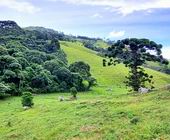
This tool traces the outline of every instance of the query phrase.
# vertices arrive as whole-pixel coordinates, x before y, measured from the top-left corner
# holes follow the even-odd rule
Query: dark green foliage
[[[25,107],[25,106],[28,107],[32,107],[34,105],[33,101],[33,97],[31,93],[32,92],[24,92],[22,95],[22,106]]]
[[[46,52],[49,53],[58,52],[56,51],[60,49],[60,45],[58,40],[54,39],[53,40],[52,39],[50,43],[46,45]]]
[[[24,30],[17,25],[16,23],[12,22],[3,22],[3,27],[8,28],[8,27],[11,29],[6,29],[4,34],[0,34],[0,83],[4,83],[4,84],[9,86],[9,90],[5,90],[5,95],[8,94],[17,96],[22,94],[20,93],[24,91],[29,91],[33,93],[39,93],[56,92],[60,91],[64,92],[69,91],[71,87],[75,87],[79,91],[88,90],[90,86],[86,89],[83,84],[83,79],[87,80],[91,78],[90,70],[90,66],[83,62],[79,62],[74,64],[69,67],[67,60],[66,55],[60,47],[60,43],[58,39],[63,39],[64,34],[60,33],[57,34],[55,31],[43,28],[38,28],[38,30]],[[3,30],[0,25],[0,32]],[[15,32],[18,28],[19,32]],[[14,33],[10,34],[12,30]],[[78,70],[77,68],[80,67]],[[71,68],[72,70],[68,69]]]
[[[60,68],[56,71],[54,73],[57,78],[58,78],[59,82],[64,81],[67,83],[71,83],[72,78],[72,74],[71,73],[67,68],[63,67]]]
[[[0,71],[1,73],[0,74],[2,75],[4,70],[7,69],[10,64],[13,63],[17,62],[17,61],[14,57],[7,55],[1,55],[0,58]]]
[[[82,61],[78,61],[80,62],[76,62],[70,65],[69,67],[70,71],[75,73],[79,73],[82,78],[82,80],[88,81],[85,83],[89,83],[87,84],[83,84],[84,89],[81,90],[88,90],[88,89],[96,84],[96,79],[92,77],[91,78],[90,70],[90,66],[84,62]]]
[[[162,57],[161,52],[162,45],[156,43],[147,39],[140,39],[132,38],[130,39],[118,40],[112,47],[108,48],[108,51],[106,55],[110,60],[108,63],[106,60],[103,60],[103,64],[104,66],[109,65],[114,65],[118,64],[122,62],[125,66],[130,68],[129,74],[130,75],[126,77],[127,79],[127,81],[125,82],[127,86],[132,87],[133,90],[137,92],[140,87],[145,87],[145,84],[146,82],[150,83],[151,87],[152,88],[153,88],[153,84],[152,80],[153,76],[149,76],[144,70],[142,67],[146,62],[147,61],[159,62],[166,65],[168,64],[168,61]]]
[[[85,89],[83,83],[83,77],[78,73],[72,73],[72,77],[73,81],[71,82],[73,82],[73,86],[79,91],[84,91]]]
[[[59,91],[61,92],[68,91],[67,88],[68,90],[68,86],[66,82],[64,81],[62,81],[59,85]]]
[[[30,65],[28,61],[23,57],[18,57],[16,58],[19,64],[21,65],[22,69],[24,69]]]
[[[77,96],[77,89],[74,87],[73,86],[70,90],[71,93],[74,99],[75,98],[76,100]]]
[[[51,72],[53,74],[58,70],[59,70],[60,67],[66,67],[64,63],[56,59],[52,59],[54,60],[46,61],[44,64],[44,68]]]
[[[10,90],[10,87],[9,86],[4,84],[5,83],[0,83],[0,99],[3,99],[9,95],[7,94],[5,93]]]
[[[0,47],[0,55],[8,55],[8,53],[7,49],[1,46]]]
[[[50,79],[50,75],[51,77],[50,73],[46,72],[48,71],[44,71],[35,76],[31,79],[31,87],[35,88],[40,89],[46,92],[48,91],[48,87],[51,83],[52,81]]]
[[[7,83],[13,83],[14,85],[12,86],[13,88],[10,89],[13,89],[14,87],[14,86],[15,84],[15,91],[16,92],[11,92],[12,95],[19,95],[20,93],[20,87],[21,81],[23,78],[23,76],[20,70],[16,68],[17,69],[9,70],[5,70],[4,74],[2,78],[3,81]],[[15,66],[19,66],[21,65],[17,65]]]
[[[69,40],[69,38],[61,32],[58,32],[54,30],[46,28],[40,27],[29,27],[25,28],[26,33],[27,31],[27,36],[30,37],[35,37],[36,39],[47,40],[51,40],[55,38],[55,39],[62,40]]]
[[[24,34],[24,31],[18,26],[16,22],[12,21],[1,21],[0,24],[1,22],[0,26],[1,30],[0,31],[0,36],[2,34],[6,36],[9,35],[17,36],[20,35]]]
[[[70,65],[69,68],[71,72],[79,73],[84,76],[88,77],[91,76],[90,71],[90,66],[84,62],[82,61],[78,61],[80,62],[76,62]]]

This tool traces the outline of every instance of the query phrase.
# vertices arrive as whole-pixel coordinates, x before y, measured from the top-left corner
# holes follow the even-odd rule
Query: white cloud
[[[164,58],[170,59],[170,47],[166,47],[162,48],[162,54]]]
[[[75,4],[78,5],[83,4],[88,5],[92,5],[103,6],[110,7],[117,10],[117,12],[123,14],[123,15],[127,15],[132,13],[136,11],[146,10],[147,12],[149,9],[166,8],[170,8],[170,0],[138,0],[140,1],[134,0],[49,0],[52,1],[63,1],[69,3]]]
[[[103,18],[103,16],[101,14],[97,13],[91,16],[93,18]]]
[[[36,7],[30,3],[25,1],[15,0],[0,0],[0,7],[6,7],[12,9],[13,9],[19,12],[30,13],[34,13],[40,10],[40,8]]]
[[[125,35],[125,31],[113,31],[109,33],[109,38],[114,38],[123,37]]]

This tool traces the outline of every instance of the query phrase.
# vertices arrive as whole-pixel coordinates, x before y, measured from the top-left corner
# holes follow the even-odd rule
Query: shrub
[[[70,90],[71,94],[72,94],[73,98],[77,98],[77,89],[74,87],[73,86]]]
[[[2,83],[0,83],[0,99],[3,99],[9,96],[8,94],[5,93],[11,88],[9,86]]]
[[[24,106],[31,107],[34,105],[33,101],[33,97],[31,92],[24,92],[22,96],[22,102],[23,108]]]

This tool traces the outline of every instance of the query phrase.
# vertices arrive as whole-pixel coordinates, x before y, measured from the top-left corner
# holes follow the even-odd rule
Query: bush
[[[72,94],[73,98],[77,98],[77,89],[74,87],[73,86],[70,90],[71,94]]]
[[[18,89],[14,83],[9,83],[8,86],[9,84],[10,88],[6,93],[12,96],[20,96],[22,93],[21,89]]]
[[[23,108],[24,106],[31,107],[34,105],[33,101],[33,97],[31,92],[24,92],[22,96],[22,102]]]
[[[5,83],[0,83],[0,99],[3,99],[9,96],[10,95],[6,93],[9,89],[10,91],[10,87],[9,86],[4,84]]]

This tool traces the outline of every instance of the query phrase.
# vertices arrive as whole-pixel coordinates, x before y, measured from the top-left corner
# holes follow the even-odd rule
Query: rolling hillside
[[[126,68],[121,64],[114,67],[115,66],[107,67],[102,67],[102,60],[103,58],[99,56],[97,56],[95,52],[88,49],[84,47],[83,46],[82,44],[78,42],[74,43],[70,42],[61,42],[61,45],[63,49],[67,55],[67,57],[70,63],[81,60],[86,62],[89,64],[90,64],[93,75],[97,78],[99,86],[102,85],[106,87],[108,86],[112,87],[116,87],[116,88],[124,86],[123,82],[125,79],[125,75],[127,75],[128,69]],[[154,76],[155,85],[156,87],[160,87],[164,86],[169,83],[170,83],[170,75],[164,74],[150,69],[146,69],[148,73]]]
[[[95,51],[86,48],[79,42],[73,41],[60,41],[61,47],[64,51],[70,64],[76,61],[83,61],[87,63],[91,66],[91,73],[98,80],[98,85],[92,88],[90,91],[78,93],[78,100],[68,101],[71,96],[70,93],[64,93],[42,94],[34,96],[34,107],[28,110],[24,110],[21,104],[21,97],[11,97],[5,100],[0,100],[0,140],[169,140],[170,138],[170,92],[169,94],[170,87],[166,85],[170,84],[170,76],[147,68],[148,73],[153,75],[157,90],[145,95],[127,94],[128,92],[123,82],[129,70],[121,64],[114,67],[102,67],[102,57],[98,56]],[[102,42],[97,42],[100,48],[105,48],[108,46]],[[50,32],[44,37],[48,39],[53,36]],[[59,99],[62,95],[65,100],[61,103]],[[43,32],[41,37],[44,38]],[[36,36],[38,32],[34,32]],[[62,35],[62,39],[66,38]],[[39,46],[35,45],[39,50]],[[44,49],[43,44],[41,49]],[[55,32],[54,36],[56,36]]]
[[[81,43],[61,42],[62,47],[66,53],[70,63],[76,61],[82,60],[90,64],[92,72],[98,81],[98,86],[92,89],[92,91],[80,93],[78,95],[78,100],[74,101],[70,101],[58,102],[58,96],[63,96],[68,99],[70,95],[66,93],[39,95],[34,97],[34,101],[35,105],[32,109],[24,111],[21,105],[21,101],[20,97],[12,97],[9,99],[0,102],[0,139],[5,140],[64,140],[129,140],[150,140],[154,139],[163,140],[170,140],[170,95],[168,89],[162,89],[147,95],[127,95],[123,83],[124,77],[127,73],[127,69],[122,65],[114,67],[102,67],[102,58],[98,56],[92,51],[83,47]],[[147,71],[155,76],[156,85],[159,87],[166,85],[170,82],[170,76],[151,70]],[[113,90],[107,90],[111,88]]]

